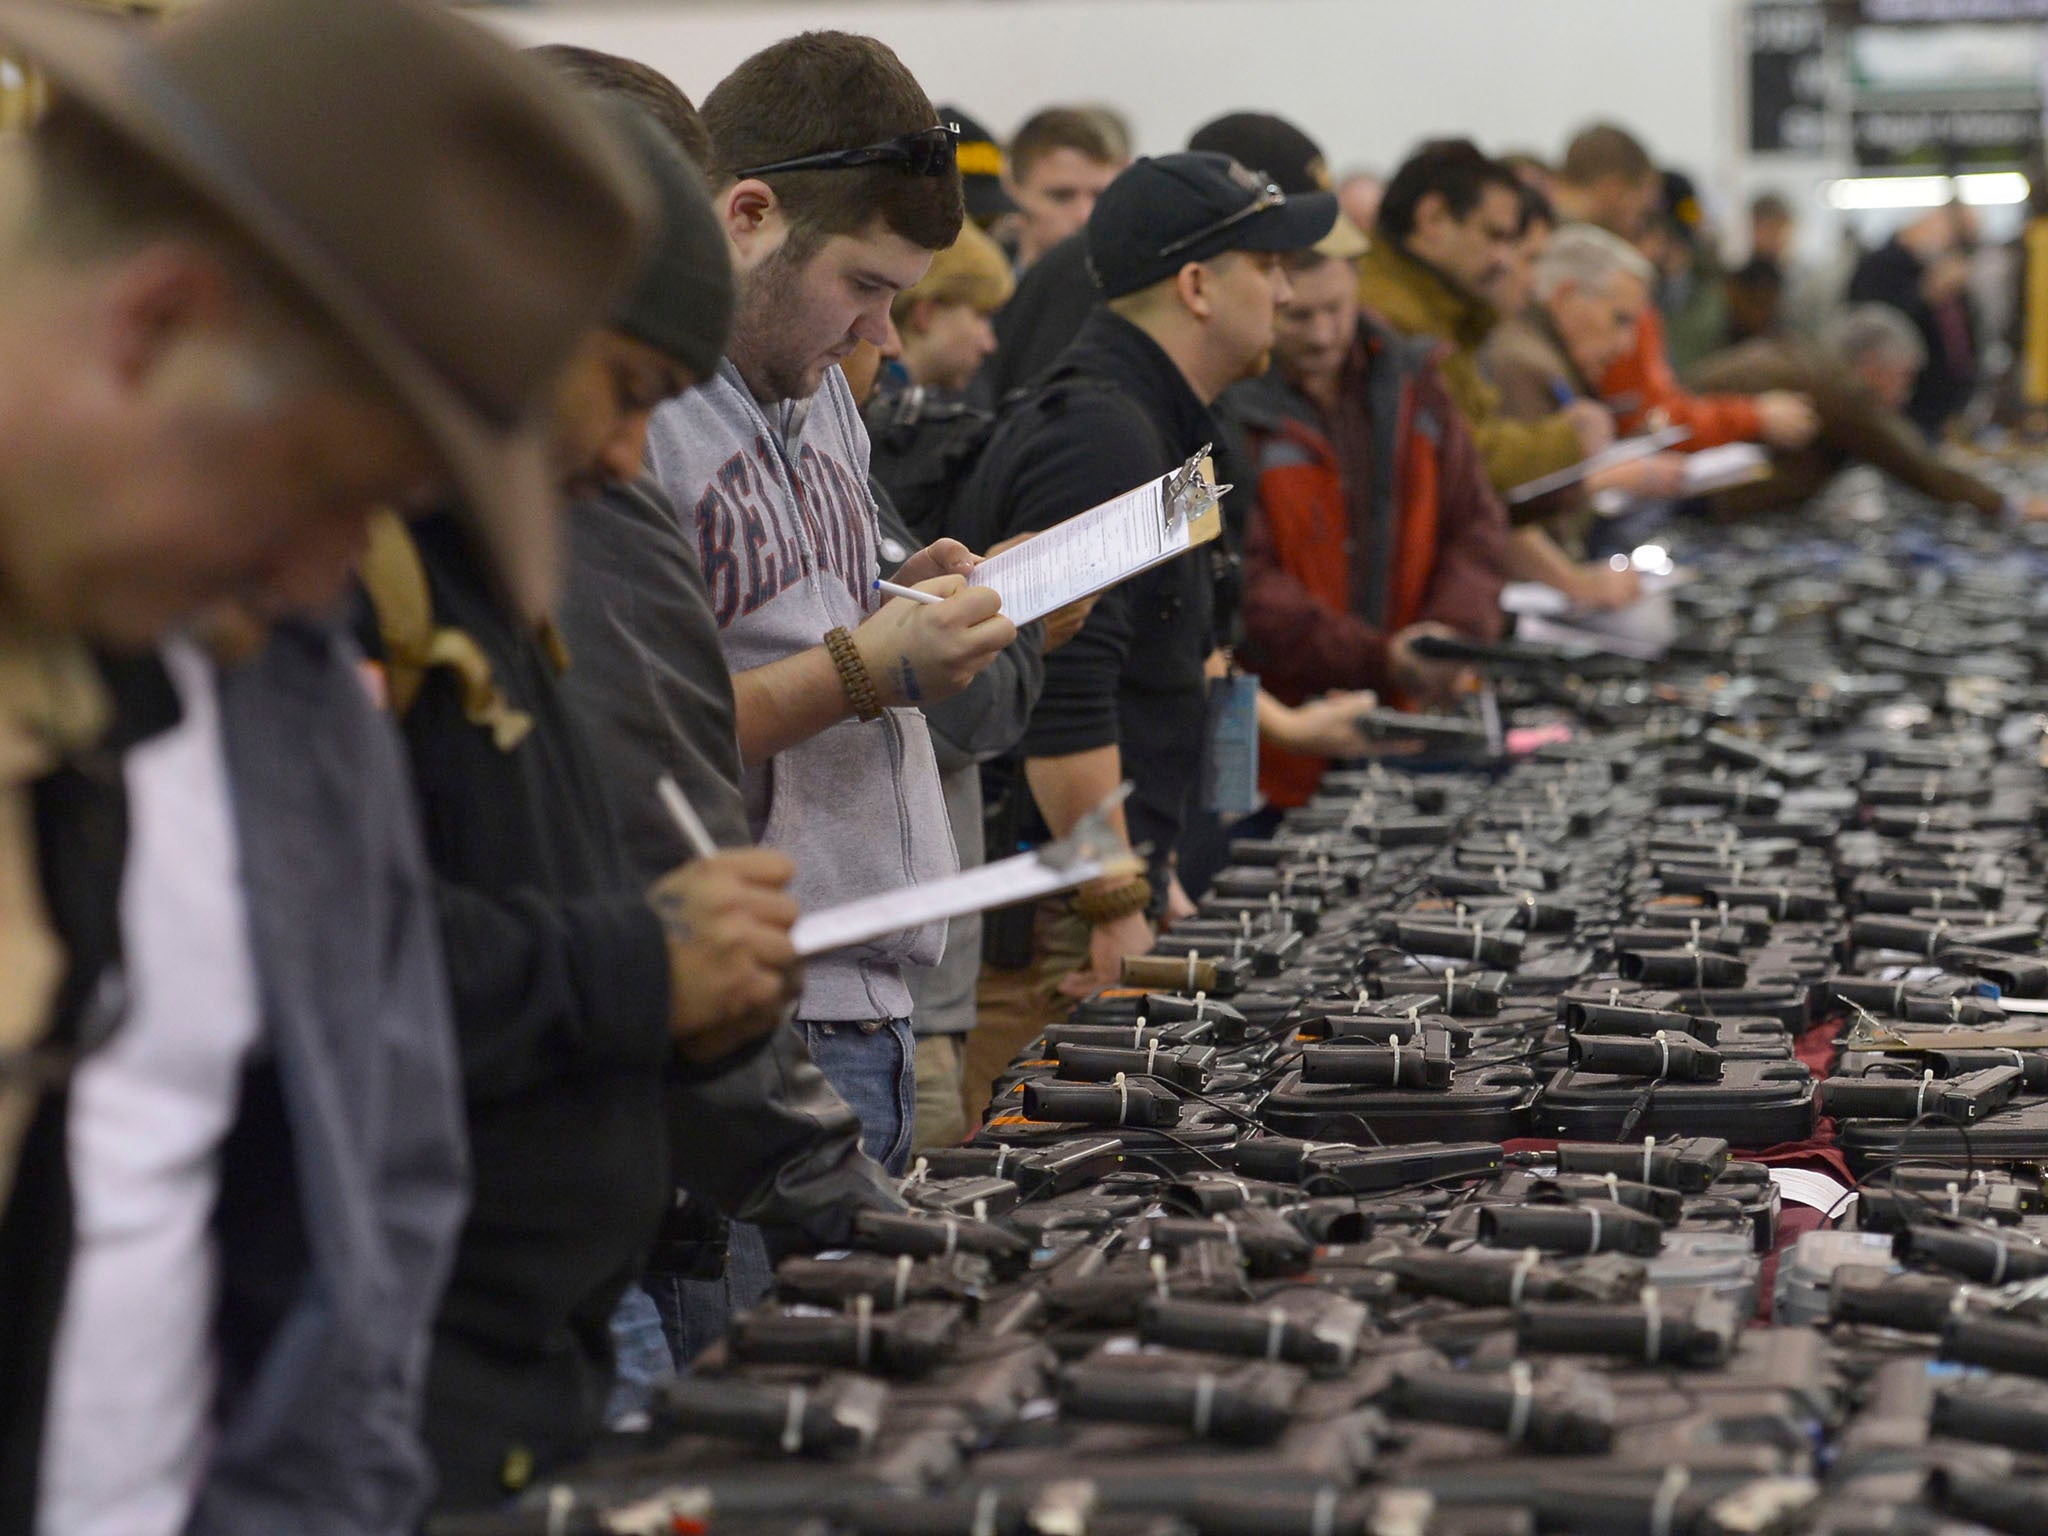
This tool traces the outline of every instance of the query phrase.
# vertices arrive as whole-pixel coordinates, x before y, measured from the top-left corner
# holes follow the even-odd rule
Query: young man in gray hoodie
[[[870,38],[820,31],[777,43],[741,64],[703,103],[715,159],[714,194],[740,284],[728,360],[704,387],[656,413],[649,439],[653,469],[697,541],[733,680],[748,816],[757,839],[793,854],[800,872],[792,890],[806,911],[952,874],[956,858],[929,732],[920,709],[962,690],[1017,635],[991,591],[967,586],[975,559],[958,541],[943,540],[909,559],[894,578],[943,599],[877,601],[877,522],[867,486],[869,443],[839,364],[861,340],[882,341],[891,300],[955,239],[964,215],[952,140],[920,87],[890,50]],[[944,923],[929,923],[812,962],[798,1009],[816,1059],[862,1120],[864,1146],[891,1171],[903,1171],[911,1136],[914,1056],[904,967],[934,965],[943,953]]]

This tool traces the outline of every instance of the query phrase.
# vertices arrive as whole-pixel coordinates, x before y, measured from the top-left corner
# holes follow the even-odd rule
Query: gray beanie
[[[729,252],[701,176],[664,129],[644,111],[612,97],[605,104],[626,141],[659,191],[660,229],[636,284],[613,317],[616,328],[670,356],[701,380],[714,374],[723,355],[734,311],[735,295]]]

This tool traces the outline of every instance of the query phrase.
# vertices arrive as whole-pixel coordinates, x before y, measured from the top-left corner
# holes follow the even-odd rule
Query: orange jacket
[[[1690,427],[1692,435],[1676,446],[1681,451],[1694,451],[1733,442],[1758,440],[1762,434],[1761,419],[1751,398],[1738,395],[1693,395],[1684,391],[1668,363],[1662,319],[1654,305],[1644,309],[1637,329],[1634,348],[1613,365],[1599,383],[1599,393],[1615,410],[1618,430],[1625,435],[1645,431],[1649,414],[1659,412],[1668,425]]]
[[[1247,653],[1268,691],[1290,704],[1336,689],[1373,688],[1388,695],[1387,641],[1396,631],[1428,618],[1478,639],[1498,638],[1507,520],[1436,361],[1437,345],[1405,339],[1363,320],[1335,419],[1327,420],[1275,377],[1237,388],[1222,404],[1244,424],[1256,474],[1245,552]],[[1287,808],[1305,803],[1321,781],[1327,762],[1261,746],[1261,789],[1268,801]],[[1392,467],[1384,482],[1372,470],[1383,461]]]

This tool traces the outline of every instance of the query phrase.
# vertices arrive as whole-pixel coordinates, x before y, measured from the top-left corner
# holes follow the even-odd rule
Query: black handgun
[[[1729,1146],[1725,1139],[1713,1137],[1689,1137],[1647,1141],[1632,1145],[1573,1142],[1560,1143],[1555,1153],[1559,1171],[1605,1175],[1609,1173],[1689,1194],[1702,1193],[1728,1168]]]
[[[1715,1082],[1723,1076],[1721,1053],[1689,1036],[1660,1031],[1647,1039],[1627,1035],[1569,1034],[1569,1060],[1573,1068],[1584,1072],[1683,1082]]]

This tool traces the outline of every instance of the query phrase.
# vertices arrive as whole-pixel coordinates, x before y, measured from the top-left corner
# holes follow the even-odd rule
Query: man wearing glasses
[[[1334,196],[1316,191],[1292,197],[1224,154],[1187,152],[1134,162],[1099,198],[1085,231],[1089,263],[1105,298],[1029,402],[1000,425],[962,497],[964,536],[982,544],[1043,529],[1175,468],[1218,437],[1208,406],[1227,387],[1267,369],[1277,308],[1290,297],[1281,255],[1308,249],[1329,235],[1338,216]],[[1206,546],[1106,594],[1076,638],[1047,660],[1045,686],[1021,749],[1023,776],[1048,834],[1060,837],[1127,778],[1136,786],[1123,810],[1129,842],[1149,849],[1149,879],[1112,878],[1040,908],[1030,968],[986,971],[966,1075],[971,1101],[1062,1001],[1117,982],[1123,957],[1148,950],[1170,880],[1169,862],[1205,757],[1205,664],[1215,649],[1211,560]]]
[[[869,442],[839,364],[861,343],[887,340],[890,302],[956,240],[964,215],[954,136],[895,54],[870,38],[822,31],[779,42],[744,62],[706,98],[702,111],[713,141],[713,199],[734,259],[739,296],[727,361],[703,388],[657,412],[649,439],[654,472],[694,533],[730,667],[750,826],[758,841],[792,854],[800,872],[791,891],[807,911],[952,874],[954,850],[923,707],[959,691],[1016,637],[993,592],[966,587],[975,558],[949,539],[915,555],[894,576],[943,600],[877,602],[877,522],[867,488]],[[946,926],[937,921],[812,962],[796,1012],[817,1062],[861,1119],[865,1150],[897,1174],[907,1162],[914,1101],[914,1052],[903,968],[937,963]]]

